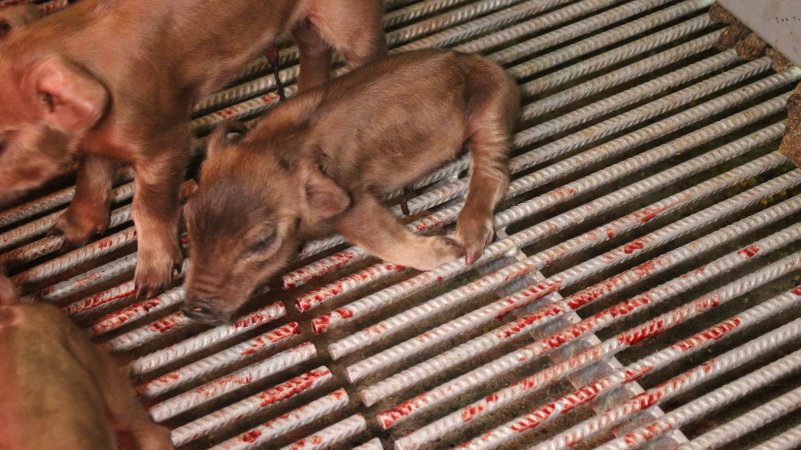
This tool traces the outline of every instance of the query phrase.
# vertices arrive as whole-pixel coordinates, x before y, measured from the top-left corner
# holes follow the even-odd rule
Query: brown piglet
[[[54,230],[63,233],[67,245],[80,246],[108,227],[111,186],[118,163],[131,164],[135,171],[133,214],[139,249],[135,278],[139,297],[150,297],[162,291],[172,280],[173,272],[183,258],[176,233],[179,213],[178,193],[191,153],[189,121],[193,104],[233,77],[244,64],[274,42],[279,33],[292,32],[298,44],[300,56],[300,91],[326,82],[329,73],[332,47],[338,49],[352,68],[385,55],[386,43],[381,29],[382,1],[371,0],[82,0],[58,13],[40,19],[36,7],[28,5],[0,11],[0,202],[9,200],[55,176],[74,160],[80,160],[75,196],[67,212],[60,218]]]
[[[190,265],[185,283],[186,295],[185,314],[199,321],[213,323],[228,320],[253,292],[258,285],[286,266],[302,240],[334,231],[383,260],[425,271],[465,255],[468,264],[477,260],[493,237],[493,210],[508,185],[507,163],[511,132],[519,112],[519,93],[515,81],[499,66],[480,56],[441,50],[426,50],[400,54],[362,67],[334,81],[304,93],[272,109],[247,133],[233,123],[218,128],[209,140],[208,159],[202,164],[198,191],[187,203],[186,215],[190,244]],[[464,145],[470,151],[471,167],[468,193],[453,236],[421,236],[408,231],[378,200],[385,195],[404,187],[456,156]]]
[[[52,304],[19,304],[9,280],[0,275],[0,437],[0,448],[8,450],[68,450],[83,449],[112,450],[116,449],[165,450],[173,448],[168,430],[155,424],[138,401],[132,387],[109,356],[97,349],[70,319]]]

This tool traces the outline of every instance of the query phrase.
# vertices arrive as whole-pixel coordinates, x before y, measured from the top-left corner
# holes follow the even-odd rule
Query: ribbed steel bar
[[[336,411],[343,409],[348,404],[348,396],[343,388],[328,395],[309,403],[240,435],[228,440],[217,446],[213,447],[214,450],[235,450],[256,448],[295,429],[302,427]]]
[[[334,379],[328,367],[323,366],[308,372],[228,406],[224,407],[184,425],[175,428],[172,432],[172,441],[175,446],[182,446],[192,441],[229,426],[248,416],[274,408],[289,399],[301,394],[310,392]]]
[[[66,313],[75,318],[79,318],[89,314],[106,311],[111,308],[118,307],[130,300],[136,293],[135,285],[133,280],[132,280],[92,295],[75,302],[63,308]]]
[[[589,277],[624,263],[643,252],[656,249],[715,220],[720,220],[758,201],[760,197],[742,196],[727,209],[709,209],[696,213],[657,231],[636,239],[557,274],[531,287],[429,330],[419,335],[348,366],[346,373],[351,381],[359,380],[390,365],[403,361],[420,352],[442,343],[535,301],[556,290],[564,289]],[[719,244],[722,236],[726,236],[725,240],[735,239],[743,233],[736,233],[742,226],[726,228],[699,240],[673,251],[656,260],[651,260],[648,265],[641,265],[607,281],[609,291],[622,288],[650,277],[696,255],[699,250],[712,247],[707,243]],[[374,325],[389,334],[390,330],[419,321],[422,317],[434,315],[437,311],[430,308],[437,303],[437,298]],[[589,299],[582,303],[571,300],[548,306],[548,312],[540,318],[549,319],[590,303]],[[575,245],[571,242],[541,252],[529,259],[544,261],[560,260],[565,249]],[[791,187],[801,182],[801,171],[797,171],[776,189],[765,192],[765,196],[780,192],[784,186]],[[635,220],[640,222],[653,207],[648,207],[616,221]],[[605,225],[588,232],[590,239],[595,234],[617,229],[613,226]],[[797,197],[792,208],[785,208],[785,216],[801,206]],[[703,197],[691,191],[700,186],[691,187],[686,198],[697,199]],[[711,188],[720,191],[724,187],[710,181],[706,184]],[[441,299],[446,302],[454,300],[446,293]],[[768,225],[763,221],[759,221],[750,227]],[[465,287],[479,288],[480,282]],[[687,191],[674,197],[680,200]],[[371,405],[368,394],[365,398],[367,404]],[[682,259],[676,259],[675,254],[681,254]],[[573,239],[580,240],[587,235]]]
[[[721,408],[777,380],[801,369],[801,351],[798,351],[723,386],[669,412],[659,419],[630,432],[600,447],[603,450],[638,448],[659,437],[666,432],[691,422],[716,409]],[[721,358],[709,363],[714,371],[715,364],[722,365]],[[659,395],[656,390],[652,395]],[[666,395],[659,400],[665,400]],[[797,402],[794,407],[798,407]]]
[[[155,405],[150,408],[150,413],[155,421],[161,422],[242,387],[280,372],[312,358],[317,354],[314,345],[307,342],[274,355],[268,358],[248,366],[196,388],[168,399]]]
[[[801,425],[793,428],[771,439],[753,447],[752,450],[793,450],[801,447]]]
[[[63,234],[44,236],[43,238],[7,252],[7,253],[0,255],[0,264],[9,267],[13,267],[33,261],[43,256],[59,251],[62,247],[64,243],[64,239]],[[131,205],[125,205],[111,212],[108,229],[114,228],[129,222],[132,220],[132,209]],[[46,230],[39,230],[43,232]]]
[[[735,419],[704,434],[681,446],[679,450],[701,450],[718,448],[750,432],[760,428],[796,410],[801,407],[801,386],[752,410]],[[703,397],[692,401],[692,403],[709,401]]]
[[[238,344],[189,364],[183,366],[157,378],[149,381],[137,387],[137,393],[147,398],[156,397],[180,388],[191,382],[252,358],[269,350],[280,344],[285,343],[296,335],[300,334],[300,328],[298,323],[292,322],[283,326],[260,335],[254,338]]]
[[[642,34],[667,22],[672,21],[706,7],[710,0],[689,0],[663,9],[644,17],[627,22],[610,30],[595,34],[589,38],[537,57],[550,60],[552,66],[619,42],[629,37]],[[491,34],[454,47],[455,50],[471,53],[480,53],[501,43],[511,41],[531,32],[532,25],[536,24],[536,19],[496,31]],[[541,43],[555,37],[565,38],[559,43],[568,41],[567,37],[573,35],[573,31],[561,34],[559,30],[555,30],[538,41],[529,41],[537,49],[544,48]],[[514,46],[519,54],[522,48],[519,44]],[[645,52],[644,47],[640,46],[639,54]],[[508,59],[508,51],[504,49],[503,53]],[[708,24],[709,20],[704,16],[703,22]],[[526,54],[532,53],[528,50]]]
[[[0,252],[4,251],[24,241],[44,235],[56,222],[59,217],[64,213],[65,209],[62,209],[24,224],[0,234]],[[114,189],[111,197],[112,204],[115,204],[130,200],[133,196],[133,183],[127,183]],[[115,218],[113,213],[112,215],[110,228],[123,223],[119,218]],[[117,216],[124,215],[121,211],[128,207],[123,207],[115,212]],[[126,220],[130,220],[130,211],[128,215]],[[1,259],[6,255],[0,255]]]
[[[90,244],[63,255],[53,258],[46,262],[30,269],[13,277],[16,284],[32,284],[41,283],[51,277],[59,275],[82,264],[92,261],[109,254],[137,241],[135,227],[131,226],[119,232],[95,241]],[[130,208],[126,206],[115,211],[116,220],[122,223],[127,222],[125,215],[130,215]],[[43,255],[35,244],[27,251],[35,253],[37,257]],[[182,194],[189,191],[184,188],[195,183],[194,181],[186,181],[182,186]],[[25,252],[15,253],[15,257],[22,259],[27,257]],[[53,241],[45,239],[40,242],[47,244]],[[48,247],[47,253],[56,249]]]
[[[65,188],[3,211],[0,211],[0,228],[4,228],[27,220],[46,212],[68,204],[74,197],[75,187]],[[123,170],[120,175],[121,182],[129,182],[133,177],[133,172],[130,170]]]
[[[509,199],[570,174],[599,163],[658,136],[666,134],[703,118],[725,110],[733,105],[753,96],[769,87],[758,82],[750,87],[727,94],[699,105],[625,136],[586,151],[527,176],[513,181],[510,185],[505,198]],[[693,142],[692,138],[700,134],[709,140],[712,135],[721,136],[728,132],[732,126],[740,127],[755,120],[755,115],[762,118],[782,110],[787,99],[786,94],[765,103],[741,112],[701,130],[690,134],[684,139],[648,152],[640,157],[645,164],[640,164],[631,171],[640,170],[648,164],[654,164],[659,160],[675,155],[675,148],[683,148],[682,143]],[[369,255],[358,247],[352,247],[285,275],[283,279],[285,289],[302,285],[309,281],[366,259]],[[319,305],[323,301],[329,301],[394,270],[379,264],[300,297],[296,302],[299,309],[305,311]],[[455,220],[459,207],[451,207],[409,224],[410,230],[421,231],[436,228],[447,220]],[[416,212],[435,205],[441,197],[449,194],[440,192],[444,187],[422,194],[410,202],[410,210]],[[599,174],[610,174],[609,180],[623,176],[622,163],[615,168],[604,168]],[[512,222],[499,219],[509,214],[496,217],[496,230],[505,227]],[[510,172],[518,171],[517,157],[510,161]],[[564,190],[556,190],[552,194],[565,201]],[[567,192],[577,196],[580,187],[570,186]]]
[[[36,300],[56,303],[79,293],[92,290],[99,285],[127,273],[132,273],[136,265],[137,251],[121,258],[89,270],[62,282],[35,291],[30,295],[20,298],[24,303]],[[72,307],[84,311],[90,310],[92,296],[86,298],[91,302],[82,306],[80,301],[73,303]]]
[[[467,332],[535,301],[550,293],[558,285],[565,286],[624,262],[644,251],[652,250],[704,225],[718,221],[767,197],[801,184],[801,171],[797,170],[696,213],[642,237],[611,250],[537,284],[425,332],[400,344],[363,359],[347,368],[346,372],[351,380],[360,379],[380,369],[408,358],[435,345]],[[582,291],[579,295],[574,295],[526,315],[509,326],[490,334],[481,347],[473,347],[470,354],[479,354],[546,323],[603,297],[696,257],[699,253],[733,240],[747,233],[786,217],[801,209],[801,195],[714,232]],[[391,377],[361,391],[364,401],[369,406],[379,399],[396,392],[400,385]],[[449,357],[425,363],[427,368],[416,367],[417,372],[430,374],[464,362],[460,357]],[[565,248],[572,246],[569,242],[540,253],[543,260],[558,259]],[[638,221],[646,215],[642,212],[655,209],[649,207],[617,220],[622,221],[628,217]],[[588,233],[614,232],[617,227],[605,225]],[[375,326],[391,326],[382,322]],[[592,290],[593,296],[583,293]]]
[[[385,13],[382,22],[383,29],[397,26],[405,22],[411,21],[423,16],[429,15],[438,11],[468,2],[470,0],[426,0],[389,12]],[[385,4],[385,9],[389,9],[390,5]]]
[[[637,413],[683,393],[702,383],[774,350],[783,344],[801,335],[801,319],[796,319],[722,355],[706,362],[595,416],[580,423],[533,447],[538,450],[552,450],[563,449],[580,443],[628,419]],[[801,351],[797,351],[739,379],[750,381],[758,378],[767,381],[801,367]],[[464,446],[466,448],[486,448],[506,431],[495,429],[487,437],[487,442],[480,438]],[[539,422],[536,417],[520,418],[521,428]]]
[[[155,297],[133,304],[112,312],[96,320],[85,332],[91,336],[96,337],[118,329],[128,323],[148,317],[154,316],[158,313],[176,306],[182,302],[184,297],[184,291],[183,286],[171,289]],[[155,332],[163,333],[174,328],[174,324],[161,323],[154,321],[150,326]],[[123,291],[127,286],[131,286],[129,282],[123,284]],[[130,292],[124,292],[119,295],[130,296]]]
[[[558,380],[640,342],[742,294],[742,288],[729,284],[733,288],[719,290],[651,320],[572,356],[568,359],[516,382],[477,401],[427,425],[396,441],[396,448],[406,450],[418,448],[487,415],[498,411],[505,406],[531,395]],[[801,302],[801,289],[797,289],[766,301],[739,314],[618,370],[567,395],[550,402],[530,414],[542,416],[537,428],[624,384],[632,382],[650,373],[654,373],[673,363],[710,346],[719,340],[761,323]],[[756,285],[746,285],[745,289],[755,289]]]
[[[507,65],[531,54],[573,40],[578,37],[590,35],[597,30],[625,20],[638,14],[656,9],[671,1],[669,0],[634,0],[599,13],[592,14],[587,17],[543,34],[538,34],[534,37],[501,50],[492,55],[491,59],[500,65]],[[500,33],[492,35],[493,42],[495,37],[505,37],[509,34],[513,39],[524,35],[517,30],[526,30],[530,29],[530,23],[526,23],[512,26]],[[474,43],[470,43],[470,51],[477,47]],[[698,10],[703,6],[697,6]]]
[[[285,316],[286,312],[283,302],[277,302],[240,318],[231,324],[222,325],[194,335],[182,341],[149,354],[134,361],[130,364],[129,368],[131,375],[139,375],[155,370],[199,352],[213,344],[226,341]],[[118,337],[109,341],[108,346],[110,350],[117,352],[133,350],[147,341],[139,337],[138,333],[131,332]],[[159,324],[157,334],[167,327],[180,325],[184,322],[175,322],[163,319],[151,325]]]
[[[339,444],[366,430],[367,426],[364,417],[360,414],[356,414],[342,421],[336,423],[324,429],[282,448],[282,450],[319,450],[328,448],[334,445]]]
[[[562,90],[553,95],[526,105],[526,111],[529,116],[545,114],[556,109],[581,100],[641,76],[652,73],[686,58],[712,48],[717,42],[721,31],[715,31],[706,35],[635,62],[628,66],[613,71],[596,78],[567,89]],[[689,25],[699,22],[700,18],[691,20]],[[525,92],[526,84],[520,88]],[[635,43],[641,44],[641,40]],[[535,83],[541,81],[537,79]]]
[[[710,26],[711,21],[706,14],[691,19],[661,31],[643,36],[635,41],[612,49],[595,56],[583,58],[570,66],[537,77],[521,86],[522,93],[526,96],[534,96],[563,84],[642,54],[648,51],[681,39],[689,34]],[[626,38],[646,32],[655,25],[661,25],[662,21],[674,20],[683,16],[686,9],[693,11],[699,6],[697,2],[685,2],[615,28],[551,53],[539,56],[537,65],[529,69],[539,72],[605,47]]]
[[[514,24],[516,21],[530,17],[546,9],[569,2],[559,0],[543,0],[525,2],[470,22],[449,28],[438,33],[398,47],[395,51],[407,51],[424,48],[452,46],[465,39],[494,30],[492,36],[478,39],[470,51],[475,53],[488,49],[490,42],[495,46],[514,41],[526,35],[536,34],[540,31],[575,19],[619,2],[619,0],[587,0],[575,2],[557,10],[533,18],[521,24]],[[619,14],[623,17],[629,10],[643,7],[640,2],[633,2],[633,6],[620,9]],[[521,51],[528,55],[542,47],[523,45]],[[665,0],[646,0],[652,7]],[[582,30],[575,30],[568,26],[569,33],[574,33]],[[593,20],[587,26],[597,25]],[[542,46],[541,40],[534,43]],[[612,17],[605,17],[601,20],[608,20]]]
[[[630,105],[638,101],[656,96],[661,90],[673,88],[684,82],[704,76],[717,68],[724,67],[736,62],[736,52],[723,52],[692,64],[687,65],[667,75],[648,80],[614,96],[607,97],[543,123],[538,124],[516,134],[514,141],[515,146],[528,145],[604,114]],[[687,98],[696,99],[710,92],[718,91],[712,83],[724,82],[722,88],[764,71],[769,67],[769,59],[762,59],[737,67],[726,73],[705,79],[697,84],[655,100],[648,104],[629,111],[617,117],[585,129],[603,129],[609,126],[608,122],[616,123],[616,129],[626,128],[642,121],[636,118],[636,114],[644,114],[650,117],[675,109],[675,102]],[[560,153],[579,147],[571,141],[584,141],[577,133],[559,141],[559,146],[564,148]],[[522,108],[521,116],[524,121],[535,118],[539,113],[537,109],[526,106]],[[731,76],[742,72],[742,78]]]
[[[517,367],[524,365],[548,352],[580,339],[587,335],[598,331],[618,321],[647,309],[746,263],[752,258],[780,248],[801,238],[801,226],[793,226],[762,240],[722,257],[706,265],[703,270],[695,270],[687,273],[676,279],[658,286],[555,333],[534,343],[527,345],[400,404],[393,408],[380,414],[381,420],[386,426],[390,426],[395,422],[415,415],[435,405],[440,404]],[[407,385],[411,379],[424,379],[432,374],[419,373],[416,367],[405,371],[405,376],[393,376],[393,381],[401,386],[389,388],[395,392]],[[453,349],[450,353],[470,351],[473,345],[488,334]],[[503,335],[510,329],[502,329]],[[515,328],[509,327],[513,333]],[[374,395],[382,395],[377,391]]]
[[[761,145],[781,135],[781,125],[778,124],[671,168],[545,221],[488,246],[482,259],[488,259],[496,255],[500,256],[512,249],[527,245],[538,238],[556,233],[579,221],[595,214],[654,191],[668,182],[675,182],[701,170],[715,165],[750,149],[752,144]],[[443,280],[462,273],[466,270],[463,262],[457,260],[351,303],[346,307],[351,318],[364,315],[397,300],[402,286],[413,292],[423,284],[417,280],[421,278],[439,277]],[[500,270],[480,281],[482,288],[495,289],[536,269],[542,268],[548,261],[536,261],[529,259]],[[376,337],[360,332],[329,346],[333,356],[346,353],[362,346],[362,342]],[[773,155],[742,166],[760,172],[781,163],[781,157]],[[448,299],[458,302],[461,295],[470,296],[478,286],[471,286],[472,290],[464,289],[453,290]],[[578,186],[583,190],[598,183],[588,183],[583,179],[560,188],[568,192]],[[525,215],[532,213],[531,200],[517,205],[511,209],[525,209]],[[320,317],[328,320],[328,326],[344,319],[340,314]],[[595,242],[602,242],[610,237],[606,235],[598,235]],[[629,225],[630,229],[643,224],[641,220]],[[622,169],[618,164],[609,168],[613,171]],[[318,327],[318,318],[313,321],[313,327]],[[587,178],[592,178],[604,171],[599,171]],[[390,291],[396,294],[389,298]],[[737,169],[729,175],[733,177]],[[573,216],[578,216],[573,220],[569,219]]]

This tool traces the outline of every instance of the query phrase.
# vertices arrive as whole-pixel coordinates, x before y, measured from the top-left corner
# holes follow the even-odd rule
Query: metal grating
[[[801,442],[801,385],[797,377],[801,356],[801,173],[775,151],[784,130],[785,102],[801,77],[801,68],[774,73],[767,57],[749,62],[713,48],[721,29],[704,14],[712,0],[386,0],[385,29],[395,51],[440,45],[483,54],[500,63],[519,80],[524,104],[511,165],[513,180],[494,221],[499,234],[475,267],[457,261],[423,274],[378,261],[335,236],[305,244],[293,268],[269,286],[235,323],[211,329],[191,323],[177,310],[184,294],[179,285],[153,300],[139,302],[132,298],[135,242],[130,213],[131,174],[116,188],[110,233],[83,248],[59,254],[61,239],[44,235],[71,198],[72,188],[54,190],[0,213],[0,264],[10,267],[13,280],[28,287],[26,299],[59,303],[97,342],[121,360],[155,419],[173,428],[173,442],[181,448],[446,448],[458,445],[468,448],[709,448],[722,447],[798,448]],[[192,125],[200,135],[227,117],[253,118],[279,100],[263,59],[252,62],[228,88],[198,104]],[[464,157],[417,183],[409,226],[423,233],[452,226],[466,187]],[[297,51],[282,51],[282,81],[295,93]],[[67,1],[43,3],[49,11],[64,7]]]

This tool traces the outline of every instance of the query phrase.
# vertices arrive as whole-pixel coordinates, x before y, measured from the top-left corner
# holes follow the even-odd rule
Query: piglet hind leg
[[[109,223],[109,213],[113,180],[118,165],[108,159],[91,156],[85,156],[82,160],[78,171],[75,195],[69,207],[59,218],[50,230],[50,234],[63,234],[65,247],[78,247],[85,244],[95,237],[102,234],[107,230]]]
[[[318,2],[319,11],[310,20],[323,39],[340,52],[350,68],[356,68],[373,61],[384,57],[387,53],[386,39],[382,29],[383,6],[381,0],[328,0]]]
[[[173,273],[180,267],[184,257],[178,244],[179,193],[187,162],[185,156],[188,152],[167,152],[136,165],[135,194],[133,204],[133,217],[138,240],[138,257],[135,278],[137,298],[150,298],[163,292],[173,280]]]
[[[360,246],[370,253],[375,255],[386,261],[420,270],[430,270],[440,265],[457,259],[463,255],[463,249],[454,240],[444,236],[423,236],[412,233],[393,217],[371,194],[360,194],[354,200],[352,208],[333,224],[335,229],[351,242]]]
[[[469,127],[473,131],[467,141],[467,145],[471,158],[470,180],[465,204],[458,217],[455,238],[464,247],[466,263],[471,264],[480,258],[484,250],[494,237],[493,211],[509,185],[509,177],[507,168],[510,136],[510,132],[517,115],[519,101],[516,90],[495,89],[486,91],[494,93],[488,94],[471,119]]]

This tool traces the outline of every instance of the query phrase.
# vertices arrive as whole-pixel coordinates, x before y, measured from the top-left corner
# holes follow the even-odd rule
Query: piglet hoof
[[[445,263],[453,261],[458,259],[464,255],[464,250],[460,244],[455,240],[446,236],[433,236],[425,238],[424,248],[426,249],[425,254],[420,257],[414,264],[410,266],[418,270],[425,271],[431,270]]]
[[[482,255],[485,248],[491,243],[494,236],[493,219],[477,220],[459,220],[454,238],[463,246],[465,253],[465,263],[470,266],[477,261]]]
[[[58,218],[54,225],[48,231],[48,235],[55,236],[63,236],[63,241],[62,248],[68,249],[81,247],[89,242],[105,233],[109,224],[109,216],[105,210],[100,213],[78,214],[72,213],[72,210],[68,210]]]
[[[177,256],[162,258],[167,260],[162,264],[155,264],[160,258],[150,258],[143,256],[143,252],[140,253],[135,275],[135,281],[136,297],[141,300],[152,298],[164,292],[172,282],[177,271],[181,268],[182,258],[179,251]]]

